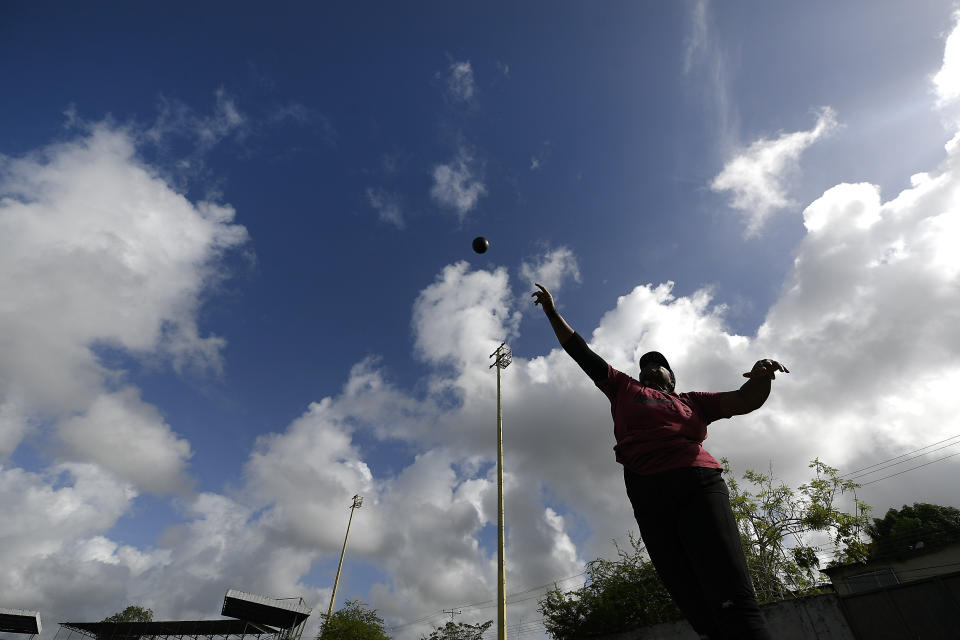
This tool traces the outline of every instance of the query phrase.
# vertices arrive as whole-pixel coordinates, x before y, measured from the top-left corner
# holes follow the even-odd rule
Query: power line
[[[543,622],[543,617],[533,620],[524,620],[512,625],[508,625],[508,638],[511,637],[515,638],[532,634],[545,629]],[[492,629],[488,629],[483,635],[484,638],[493,637],[496,632]]]
[[[956,434],[944,439],[894,457],[865,467],[852,471],[841,474],[841,477],[848,478],[859,475],[870,475],[860,473],[889,463],[902,458],[907,457],[943,443],[960,438],[960,434]],[[960,440],[944,446],[952,446],[956,444],[960,444]]]
[[[559,581],[555,581],[520,592],[508,598],[507,604],[515,604],[538,598],[543,594],[535,593],[524,598],[518,598],[517,596],[536,591],[541,591],[553,585],[557,585]],[[493,601],[487,601],[484,603],[479,603],[474,607],[478,610],[492,608],[496,604],[488,604]],[[586,572],[563,579],[562,581],[567,581],[585,574]]]
[[[546,588],[581,577],[587,573],[585,571],[578,574],[559,579],[553,580],[547,583],[533,587],[514,593],[508,601],[508,604],[514,604],[531,599],[536,596],[525,598],[517,598],[515,597]],[[443,616],[450,615],[447,613],[442,612],[428,614],[414,620],[386,628],[392,631],[416,624],[429,621],[431,619]],[[466,605],[458,605],[452,608],[463,610],[467,610],[471,609],[482,610],[496,606],[496,601],[491,599]]]
[[[521,591],[514,593],[514,595],[522,595],[529,592],[546,588],[552,585],[557,585],[562,582],[566,582],[580,577],[586,575],[586,571],[557,580],[553,580],[547,583]]]
[[[954,453],[937,459],[896,473],[861,484],[861,486],[865,486],[909,472],[953,457],[960,455],[959,451]]]
[[[575,579],[586,574],[586,571],[581,573],[558,580],[556,580],[521,591],[513,593],[508,600],[508,604],[514,604],[532,599],[538,597],[538,595],[531,596],[524,598],[516,597],[529,593],[546,589],[557,584]],[[489,600],[461,607],[465,609],[470,608],[475,608],[479,610],[494,607],[493,600]]]
[[[902,460],[881,466],[871,471],[847,478],[849,480],[854,480],[883,471],[891,468],[923,457],[931,454],[937,451],[960,444],[960,440],[952,443],[941,446],[919,454],[913,455]]]

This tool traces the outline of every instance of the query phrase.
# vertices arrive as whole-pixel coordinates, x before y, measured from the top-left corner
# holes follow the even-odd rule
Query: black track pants
[[[758,606],[742,550],[739,534],[730,506],[728,490],[719,469],[693,467],[640,476],[624,468],[625,484],[645,546],[658,573],[678,606],[698,633],[712,640],[772,639]]]

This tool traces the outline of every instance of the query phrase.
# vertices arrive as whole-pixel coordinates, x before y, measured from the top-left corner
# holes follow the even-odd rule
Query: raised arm
[[[559,314],[556,309],[553,298],[549,291],[539,283],[535,283],[539,290],[531,294],[534,299],[534,304],[541,306],[550,323],[559,342],[564,349],[577,363],[593,381],[599,383],[607,378],[608,371],[607,362],[589,348],[586,343]]]
[[[732,415],[741,415],[751,412],[764,404],[771,391],[771,382],[775,377],[776,372],[790,373],[788,369],[778,362],[770,359],[764,359],[756,362],[751,371],[743,374],[748,380],[736,391],[727,392],[723,394],[728,409]]]

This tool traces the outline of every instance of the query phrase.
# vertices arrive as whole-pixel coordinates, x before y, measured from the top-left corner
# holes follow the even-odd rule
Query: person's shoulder
[[[689,405],[701,406],[707,404],[711,404],[720,400],[721,393],[717,392],[688,391],[675,394],[680,400]]]
[[[678,394],[688,406],[697,410],[710,421],[728,417],[732,415],[728,393],[724,392],[696,392],[695,391]]]
[[[627,387],[633,383],[639,384],[631,377],[625,373],[608,364],[607,378],[596,385],[605,390],[617,391],[623,388]]]
[[[616,379],[622,384],[627,385],[631,384],[640,386],[639,382],[631,376],[617,369],[611,365],[608,365],[609,369],[608,377],[611,379]]]

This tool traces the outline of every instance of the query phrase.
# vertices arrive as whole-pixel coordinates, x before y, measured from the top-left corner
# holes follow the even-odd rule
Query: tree
[[[858,501],[854,493],[854,514],[848,514],[835,505],[842,493],[853,492],[860,485],[841,478],[837,470],[816,459],[809,463],[815,477],[794,491],[769,473],[746,472],[742,478],[753,487],[749,492],[734,478],[727,461],[723,460],[732,509],[737,521],[745,556],[761,603],[817,591],[821,548],[811,543],[810,537],[828,535],[834,549],[832,563],[842,564],[866,560],[868,547],[860,537],[869,520],[869,506]],[[582,588],[565,593],[554,587],[539,604],[547,632],[556,640],[571,640],[587,636],[611,634],[680,618],[680,614],[644,552],[642,542],[628,533],[631,548],[625,551],[617,545],[618,560],[612,561],[598,559],[587,563],[587,582]]]
[[[318,640],[390,640],[384,631],[384,620],[361,600],[347,600],[343,607],[332,614],[326,621],[319,635],[317,636]]]
[[[870,559],[904,555],[919,549],[930,550],[960,540],[960,510],[955,508],[924,503],[915,503],[911,506],[904,505],[900,510],[890,508],[882,519],[875,518],[866,530],[872,541],[870,548]]]
[[[482,636],[493,623],[493,619],[481,624],[472,625],[474,624],[448,622],[442,627],[437,628],[428,636],[421,637],[421,640],[481,640]]]
[[[746,560],[751,573],[759,602],[764,603],[783,599],[790,596],[814,591],[819,583],[819,553],[823,549],[810,543],[811,533],[829,534],[834,550],[831,565],[866,561],[868,549],[861,536],[869,521],[869,506],[856,500],[855,489],[861,486],[840,476],[837,470],[814,458],[808,466],[815,471],[813,479],[795,491],[774,477],[772,471],[765,475],[748,469],[742,478],[759,489],[754,493],[742,489],[724,459],[726,480],[730,490],[730,502],[739,527]],[[854,514],[848,514],[834,505],[840,495],[847,492],[854,493]]]
[[[121,612],[116,613],[103,619],[102,622],[149,622],[153,620],[153,613],[152,609],[132,605],[127,607]]]
[[[547,592],[546,597],[537,604],[543,617],[546,630],[556,640],[569,640],[594,635],[607,635],[682,617],[651,563],[645,556],[645,549],[638,537],[628,533],[630,548],[625,550],[614,541],[618,556],[617,560],[596,559],[586,564],[586,583],[579,589],[563,592],[557,587]]]

